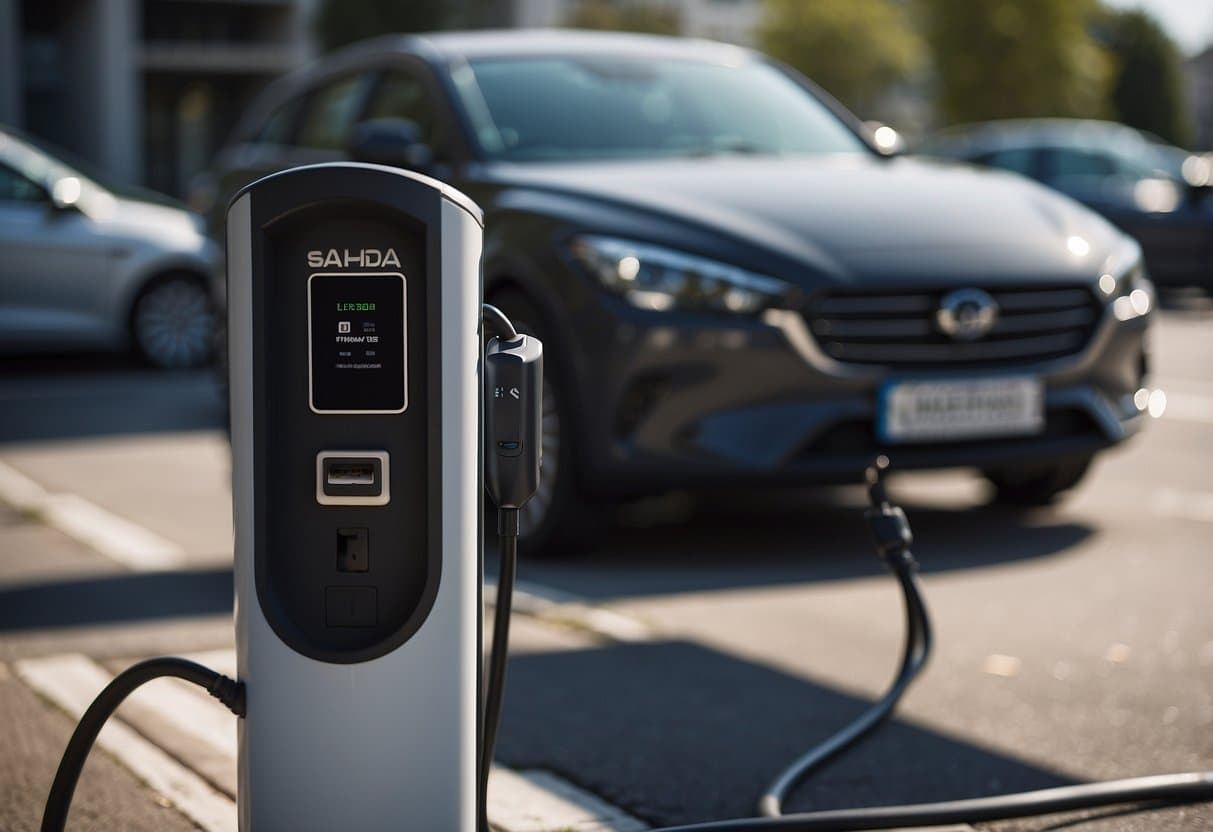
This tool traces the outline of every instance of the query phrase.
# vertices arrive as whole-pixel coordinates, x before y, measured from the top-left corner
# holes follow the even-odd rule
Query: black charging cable
[[[865,513],[879,555],[898,581],[902,591],[906,630],[901,665],[894,679],[880,699],[851,723],[795,760],[772,782],[759,802],[759,813],[766,817],[781,817],[787,796],[813,772],[878,726],[891,714],[902,697],[926,665],[932,646],[931,624],[916,576],[917,564],[911,552],[912,534],[908,521],[902,509],[890,503],[883,482],[883,474],[888,465],[887,459],[883,458],[867,472],[870,507]]]
[[[517,338],[518,334],[511,320],[497,307],[488,303],[482,303],[482,320],[499,331],[498,336],[510,339]]]
[[[811,773],[853,745],[891,714],[899,700],[924,667],[931,649],[931,630],[928,610],[915,578],[916,564],[911,553],[912,535],[905,513],[890,502],[883,481],[889,462],[883,456],[867,473],[870,507],[865,513],[880,556],[899,581],[906,610],[906,641],[900,670],[884,695],[858,718],[796,760],[778,776],[760,800],[759,811],[765,816],[668,827],[653,832],[794,832],[866,830],[977,823],[1125,804],[1164,805],[1213,799],[1213,771],[1150,776],[1075,785],[989,797],[930,803],[786,814],[781,811],[789,793]]]
[[[498,508],[499,570],[494,608],[494,626],[488,663],[478,788],[478,801],[481,832],[489,832],[487,813],[487,789],[494,755],[502,705],[508,659],[509,634],[517,561],[518,528],[518,508]]]
[[[102,727],[116,709],[135,689],[154,679],[169,677],[181,679],[196,684],[222,703],[238,717],[244,717],[246,710],[244,684],[194,662],[178,658],[162,657],[143,661],[118,674],[102,691],[85,712],[74,731],[61,760],[45,805],[41,827],[42,832],[61,832],[65,827],[73,795],[87,757]]]
[[[495,306],[484,304],[482,320],[498,334],[486,342],[482,356],[486,408],[481,445],[486,456],[485,489],[498,508],[499,567],[495,601],[493,632],[485,677],[477,799],[479,831],[489,832],[487,813],[487,792],[500,719],[508,660],[509,634],[517,561],[520,508],[532,497],[538,484],[541,444],[542,345],[534,337],[519,334],[510,319]]]

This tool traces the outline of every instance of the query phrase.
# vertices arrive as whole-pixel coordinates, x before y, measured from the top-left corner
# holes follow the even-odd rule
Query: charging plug
[[[518,335],[508,338],[493,337],[487,344],[485,357],[486,409],[486,487],[498,508],[520,508],[534,495],[539,483],[542,446],[542,417],[543,353],[542,342],[532,336]]]
[[[910,549],[913,543],[913,537],[908,519],[901,508],[890,501],[884,483],[885,475],[890,466],[888,458],[881,455],[866,471],[870,506],[865,512],[865,518],[871,531],[879,555],[893,570],[917,568]]]

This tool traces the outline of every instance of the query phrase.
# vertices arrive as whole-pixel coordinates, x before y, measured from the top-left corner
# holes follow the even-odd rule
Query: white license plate
[[[959,441],[980,438],[1037,434],[1044,429],[1044,387],[1039,379],[1031,377],[1006,377],[957,381],[920,381],[891,383],[882,388],[879,429],[882,440],[889,442],[938,441]]]

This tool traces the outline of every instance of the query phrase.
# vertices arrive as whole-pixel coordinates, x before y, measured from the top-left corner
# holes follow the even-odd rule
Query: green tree
[[[904,15],[904,4],[888,0],[765,0],[764,13],[757,34],[759,44],[765,52],[804,73],[861,116],[870,118],[878,115],[881,100],[893,86],[912,77],[922,63],[923,51],[921,42]]]
[[[566,20],[566,25],[574,28],[636,32],[658,34],[677,34],[680,30],[680,21],[677,11],[672,8],[661,8],[635,0],[582,0],[574,8]]]
[[[1186,146],[1191,138],[1191,125],[1183,92],[1179,50],[1154,19],[1140,9],[1120,12],[1109,11],[1097,29],[1104,43],[1114,57],[1116,65],[1111,90],[1111,101],[1115,116],[1128,125],[1151,132],[1177,145]]]
[[[1111,67],[1109,57],[1092,36],[1090,28],[1098,8],[1095,0],[916,0],[921,26],[932,53],[937,88],[936,107],[938,120],[945,124],[1006,118],[1052,116],[1097,117],[1107,114],[1107,93]]]
[[[357,41],[384,34],[434,31],[449,27],[453,21],[451,0],[322,0],[313,19],[313,24],[318,43],[323,51],[330,51]],[[458,3],[454,11],[461,11]]]

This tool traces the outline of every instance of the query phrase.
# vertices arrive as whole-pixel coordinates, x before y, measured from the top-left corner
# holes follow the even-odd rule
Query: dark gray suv
[[[1017,176],[881,154],[863,125],[810,82],[753,51],[708,42],[613,34],[515,31],[384,38],[357,45],[269,88],[253,107],[219,162],[214,182],[216,218],[235,189],[270,171],[304,163],[353,158],[414,168],[456,185],[486,210],[485,295],[544,339],[548,373],[543,484],[523,517],[532,550],[570,537],[586,504],[675,488],[786,485],[854,480],[878,452],[901,468],[975,467],[985,472],[1002,500],[1044,503],[1079,481],[1094,454],[1131,436],[1143,422],[1149,396],[1144,336],[1154,299],[1137,244],[1078,203]]]

